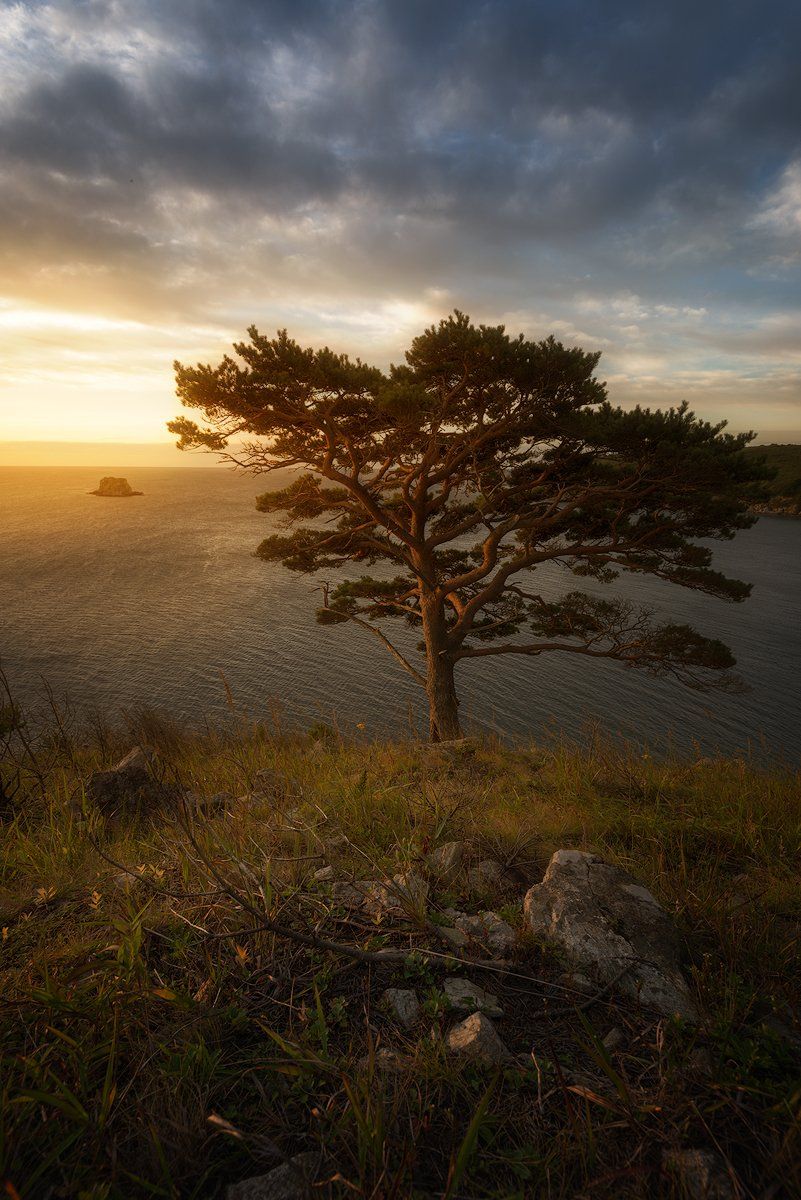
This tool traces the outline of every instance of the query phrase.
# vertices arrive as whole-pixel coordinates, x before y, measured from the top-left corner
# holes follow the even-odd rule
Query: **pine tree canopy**
[[[203,447],[256,474],[291,468],[297,472],[289,486],[259,496],[257,509],[282,516],[283,532],[266,537],[255,553],[262,559],[301,572],[334,571],[352,562],[373,570],[328,589],[317,619],[323,624],[355,622],[378,637],[429,694],[432,737],[459,736],[453,666],[464,659],[513,654],[533,657],[558,651],[614,660],[699,687],[733,687],[733,656],[724,644],[681,624],[660,624],[653,613],[611,593],[611,598],[571,586],[558,599],[538,592],[537,568],[557,562],[570,574],[611,584],[624,572],[639,572],[729,601],[743,601],[751,588],[714,570],[708,539],[728,539],[754,522],[749,506],[762,495],[769,470],[743,451],[753,434],[733,435],[696,417],[685,404],[667,411],[614,408],[595,373],[600,354],[507,334],[503,326],[476,326],[458,310],[414,339],[402,365],[383,371],[341,354],[301,347],[283,331],[270,340],[256,330],[218,365],[176,366],[177,392],[183,405],[202,414],[199,423],[182,416],[169,423],[182,448]],[[381,623],[399,617],[421,631],[423,656],[418,667],[393,646]]]

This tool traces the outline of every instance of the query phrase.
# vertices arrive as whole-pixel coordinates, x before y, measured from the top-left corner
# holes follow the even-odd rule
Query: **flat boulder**
[[[556,944],[573,966],[588,975],[597,986],[615,983],[621,992],[662,1013],[697,1021],[699,1014],[680,967],[679,936],[674,922],[645,887],[628,873],[590,853],[565,849],[554,853],[541,883],[532,886],[524,898],[524,914],[533,933]]]

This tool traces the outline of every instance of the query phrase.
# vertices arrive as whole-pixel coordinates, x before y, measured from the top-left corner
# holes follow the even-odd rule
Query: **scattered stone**
[[[446,926],[438,926],[438,933],[445,942],[455,950],[463,950],[467,945],[469,941],[468,935],[462,930],[456,927]]]
[[[616,982],[620,991],[661,1012],[680,1015],[688,1020],[698,1020],[698,1011],[679,966],[679,941],[675,924],[650,893],[628,873],[592,854],[574,850],[561,850],[554,853],[543,880],[529,890],[524,899],[524,912],[534,934],[552,940],[579,970],[591,976],[600,985],[612,983],[628,963],[630,969]]]
[[[326,865],[315,871],[313,878],[318,882],[326,882],[331,880],[334,875],[334,868],[330,865]]]
[[[472,934],[476,939],[486,944],[494,955],[499,958],[506,958],[512,955],[518,940],[516,932],[510,924],[504,920],[495,912],[490,910],[479,913],[469,924],[469,928],[476,931]]]
[[[614,1052],[623,1044],[625,1037],[623,1030],[619,1027],[613,1027],[604,1037],[602,1043],[606,1050],[610,1052]]]
[[[464,843],[460,841],[452,841],[444,844],[432,851],[428,856],[428,866],[432,873],[442,879],[446,879],[455,874],[462,861],[464,853]]]
[[[475,1012],[464,1020],[452,1028],[447,1035],[447,1046],[451,1052],[465,1057],[484,1066],[501,1066],[511,1061],[512,1057],[508,1049],[498,1034],[491,1020],[483,1013]]]
[[[457,1012],[465,1012],[469,1013],[478,1011],[492,1017],[503,1017],[503,1012],[496,996],[469,980],[459,977],[449,977],[444,980],[443,988],[450,1007]]]
[[[228,1186],[226,1193],[226,1200],[306,1200],[313,1195],[312,1186],[319,1171],[320,1156],[315,1150],[297,1155],[265,1174],[253,1177]]]
[[[664,1170],[674,1176],[679,1183],[683,1194],[693,1200],[734,1200],[740,1193],[740,1188],[733,1185],[732,1178],[720,1156],[713,1151],[702,1149],[664,1150],[662,1161]]]
[[[332,898],[335,903],[351,909],[362,908],[377,922],[389,917],[406,916],[425,907],[428,895],[428,883],[412,872],[396,874],[392,880],[342,881],[333,884],[331,890]]]
[[[395,875],[392,880],[373,884],[365,896],[364,907],[374,919],[381,920],[388,916],[406,916],[424,909],[428,898],[428,883],[412,871]]]
[[[513,952],[517,943],[517,935],[512,926],[493,911],[487,910],[477,914],[469,914],[452,909],[446,909],[443,914],[465,938],[476,942],[491,953],[495,957],[503,959],[509,957]]]
[[[419,1017],[420,1011],[420,1005],[416,993],[411,989],[388,988],[384,993],[382,999],[395,1019],[407,1029],[415,1025]]]
[[[484,892],[500,887],[505,882],[505,873],[500,863],[492,859],[487,859],[480,862],[468,871],[467,878],[470,889],[475,891]]]
[[[136,746],[111,769],[97,772],[91,776],[86,787],[87,798],[94,803],[104,815],[111,816],[150,810],[164,803],[171,795],[170,791],[154,778],[152,772],[152,759],[148,752],[140,746]]]

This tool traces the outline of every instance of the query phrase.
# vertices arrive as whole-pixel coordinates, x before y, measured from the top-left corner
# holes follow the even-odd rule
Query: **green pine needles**
[[[537,568],[557,562],[569,573],[613,585],[622,572],[640,572],[732,602],[746,599],[750,587],[711,569],[711,551],[697,540],[728,539],[753,522],[749,505],[761,498],[770,472],[755,455],[743,453],[753,434],[732,435],[696,417],[685,404],[667,411],[624,410],[609,403],[604,384],[595,377],[600,354],[507,334],[503,326],[476,326],[458,310],[414,339],[403,364],[385,372],[327,349],[304,349],[282,332],[270,340],[251,327],[250,341],[235,346],[239,361],[226,356],[218,366],[176,364],[177,394],[186,407],[201,411],[202,424],[182,416],[169,423],[181,447],[203,447],[255,474],[293,467],[299,473],[291,486],[258,497],[259,511],[283,514],[287,532],[264,539],[257,556],[299,572],[335,571],[353,562],[378,571],[325,590],[321,624],[355,623],[374,634],[427,692],[432,740],[461,736],[454,668],[465,659],[560,652],[614,660],[699,687],[737,687],[730,650],[685,625],[660,624],[652,611],[569,587],[557,602],[538,593]],[[422,658],[417,666],[399,651],[379,625],[391,618],[408,621],[421,632]]]

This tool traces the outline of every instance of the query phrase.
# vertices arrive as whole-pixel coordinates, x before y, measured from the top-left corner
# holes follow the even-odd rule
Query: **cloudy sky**
[[[801,9],[796,0],[201,0],[0,0],[0,437],[13,440],[168,442],[164,423],[174,411],[171,360],[215,360],[250,322],[385,364],[399,357],[412,335],[457,305],[478,319],[603,350],[602,371],[614,400],[665,405],[687,398],[699,413],[760,431],[761,440],[801,440]]]

